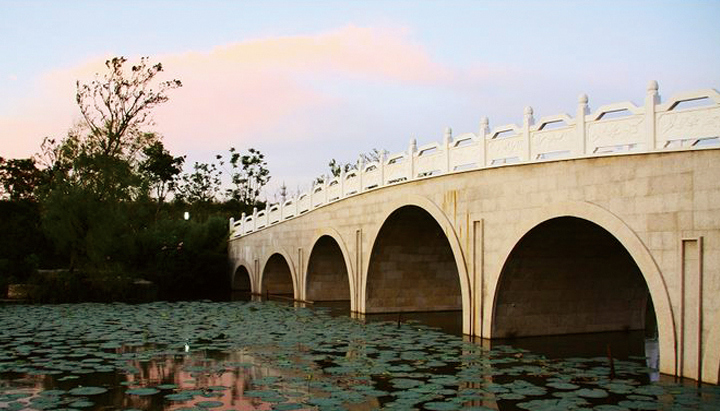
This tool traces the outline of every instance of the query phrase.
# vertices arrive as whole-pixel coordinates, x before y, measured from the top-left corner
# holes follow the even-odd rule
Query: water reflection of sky
[[[700,390],[689,384],[682,385],[669,381],[652,382],[657,375],[655,357],[636,357],[637,341],[621,345],[614,338],[615,378],[610,378],[607,356],[568,357],[565,345],[554,342],[560,353],[543,353],[541,344],[525,339],[526,346],[536,345],[539,351],[511,343],[479,344],[427,327],[410,318],[393,321],[365,323],[345,317],[334,317],[326,310],[314,310],[270,303],[194,303],[157,303],[140,305],[92,304],[49,306],[0,306],[0,322],[5,326],[0,332],[0,408],[13,411],[28,408],[46,410],[66,408],[99,410],[105,408],[157,410],[208,409],[262,410],[277,409],[342,409],[365,410],[382,408],[411,409],[540,409],[606,406],[605,409],[704,408],[720,407],[718,387],[706,386]],[[640,335],[640,351],[652,352]]]

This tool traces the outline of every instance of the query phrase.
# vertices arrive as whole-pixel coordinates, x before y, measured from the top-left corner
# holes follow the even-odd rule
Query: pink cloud
[[[206,139],[215,139],[226,146],[231,143],[256,139],[264,131],[277,129],[277,124],[293,114],[305,112],[342,102],[343,96],[323,91],[316,86],[332,77],[333,81],[357,82],[358,78],[391,82],[420,83],[437,82],[449,77],[449,71],[432,61],[420,46],[410,43],[402,31],[388,31],[350,26],[336,31],[312,36],[281,37],[247,41],[217,47],[206,53],[193,52],[159,57],[175,77],[182,79],[184,86],[173,95],[172,102],[158,111],[158,123],[167,137],[183,134],[190,136],[204,135],[204,139],[176,141],[180,149],[185,150],[208,144]],[[289,131],[274,137],[280,139],[303,138]],[[211,125],[214,135],[207,135]]]
[[[411,41],[404,30],[386,30],[350,26],[316,35],[278,37],[245,41],[216,47],[206,52],[191,52],[153,56],[151,62],[162,62],[165,68],[164,79],[177,78],[183,81],[183,88],[170,91],[170,101],[155,110],[156,129],[163,134],[167,145],[175,152],[194,150],[223,150],[232,145],[240,147],[270,138],[276,141],[313,138],[307,134],[313,119],[310,113],[322,112],[322,108],[342,104],[344,96],[332,87],[322,87],[331,81],[345,88],[361,88],[364,81],[411,85],[434,85],[444,83],[453,77],[453,72],[432,59],[422,46]],[[36,152],[44,135],[62,136],[79,114],[74,101],[75,81],[90,82],[96,73],[104,71],[103,63],[110,56],[100,56],[73,67],[51,71],[40,80],[37,91],[18,103],[12,113],[0,113],[0,140],[4,156],[25,156]],[[305,129],[306,133],[296,134],[294,129]]]

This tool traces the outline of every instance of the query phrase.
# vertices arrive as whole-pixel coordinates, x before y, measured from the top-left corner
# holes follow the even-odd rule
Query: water
[[[567,344],[558,339],[543,343],[541,339],[525,339],[497,344],[479,343],[419,323],[407,315],[386,322],[374,317],[364,321],[336,315],[328,308],[301,308],[274,302],[164,302],[138,305],[110,304],[86,304],[43,306],[0,306],[0,410],[81,410],[122,409],[164,410],[198,409],[203,410],[337,409],[522,410],[574,409],[616,410],[631,409],[720,409],[720,391],[717,386],[682,384],[658,376],[642,355],[644,336],[629,338],[625,346],[612,336],[615,377],[611,380],[607,354],[596,356],[594,347],[583,356],[570,356],[572,346],[591,346],[598,338]]]

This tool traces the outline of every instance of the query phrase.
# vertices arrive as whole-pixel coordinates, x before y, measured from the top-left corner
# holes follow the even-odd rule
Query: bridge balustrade
[[[446,129],[441,143],[435,142],[417,148],[416,140],[412,140],[407,151],[386,156],[383,152],[378,161],[366,164],[360,159],[356,169],[333,179],[323,178],[322,183],[314,183],[309,191],[289,200],[283,205],[272,205],[267,209],[231,222],[231,237],[238,237],[298,216],[334,201],[393,184],[450,173],[520,164],[632,153],[647,153],[661,151],[701,149],[720,145],[720,93],[713,89],[683,93],[672,97],[665,103],[661,103],[657,82],[650,81],[643,106],[638,106],[630,102],[621,102],[602,106],[591,113],[586,95],[579,95],[576,117],[563,114],[543,117],[536,124],[531,107],[526,107],[522,125],[504,125],[490,130],[488,118],[481,119],[478,133],[464,133],[453,139],[451,128]]]

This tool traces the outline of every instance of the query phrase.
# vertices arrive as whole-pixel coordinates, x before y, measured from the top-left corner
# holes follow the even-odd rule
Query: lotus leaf
[[[164,398],[168,400],[175,401],[186,401],[194,399],[194,395],[190,393],[186,392],[179,392],[181,393],[176,393],[165,395]]]
[[[156,386],[157,389],[166,390],[178,389],[177,388],[179,387],[175,384],[163,384]]]
[[[623,407],[631,409],[640,410],[656,410],[661,409],[661,404],[653,401],[639,401],[625,400],[620,402],[616,405]]]
[[[456,403],[450,402],[449,402],[428,402],[423,405],[425,409],[432,410],[456,410],[461,408]]]
[[[224,405],[222,402],[218,401],[202,401],[195,404],[195,405],[204,409],[220,407]]]
[[[156,394],[160,392],[161,391],[156,388],[148,387],[141,387],[143,388],[138,388],[130,389],[125,391],[126,394],[142,396],[147,396]]]
[[[102,394],[108,391],[106,388],[100,387],[87,386],[85,387],[80,387],[74,388],[68,391],[69,395],[80,396],[97,395]]]
[[[287,411],[296,410],[304,408],[305,407],[301,404],[295,403],[285,403],[281,404],[274,404],[272,407],[273,410],[283,411]]]

